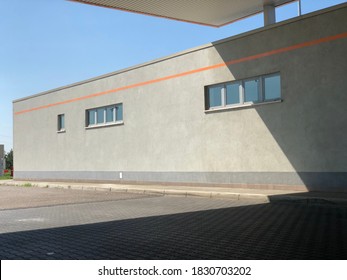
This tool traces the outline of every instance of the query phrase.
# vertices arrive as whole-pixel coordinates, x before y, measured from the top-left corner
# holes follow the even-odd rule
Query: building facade
[[[18,100],[14,101],[14,179],[37,180],[60,180],[187,184],[202,184],[283,188],[305,188],[309,190],[334,191],[347,191],[347,26],[347,4],[334,7],[279,23],[137,66]]]

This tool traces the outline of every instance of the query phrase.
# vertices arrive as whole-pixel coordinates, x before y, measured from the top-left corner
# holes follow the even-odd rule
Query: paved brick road
[[[106,201],[98,199],[101,193],[78,191],[81,198],[85,195],[90,196],[88,201],[79,200],[77,194],[74,203],[40,207],[30,204],[30,208],[0,210],[0,259],[7,259],[347,259],[347,208],[343,207],[322,206],[295,204],[254,204],[254,202],[165,196],[159,197],[130,194],[116,194]],[[29,188],[29,192],[35,196],[36,188]],[[44,192],[40,194],[42,199],[46,196]]]

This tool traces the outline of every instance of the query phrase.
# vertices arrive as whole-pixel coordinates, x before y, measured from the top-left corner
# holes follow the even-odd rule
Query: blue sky
[[[158,58],[260,27],[264,23],[261,15],[248,18],[220,28],[214,28],[103,8],[61,0],[0,0],[0,144],[5,144],[5,150],[9,151],[13,146],[12,131],[12,101],[24,97],[114,71]],[[302,0],[302,14],[346,2],[339,0]],[[277,16],[278,20],[286,19],[297,15],[297,4],[290,4],[278,9]]]

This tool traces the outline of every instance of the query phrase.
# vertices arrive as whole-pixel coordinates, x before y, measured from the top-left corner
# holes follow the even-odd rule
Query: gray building
[[[14,101],[14,123],[15,179],[36,180],[61,180],[180,184],[202,184],[347,192],[347,81],[347,4],[343,4],[278,23],[133,67]]]

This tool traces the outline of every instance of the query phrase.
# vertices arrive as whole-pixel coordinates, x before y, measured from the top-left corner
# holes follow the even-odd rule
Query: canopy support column
[[[275,7],[276,6],[268,4],[270,5],[264,5],[263,9],[264,11],[264,26],[265,26],[276,23],[276,16],[275,11]]]

